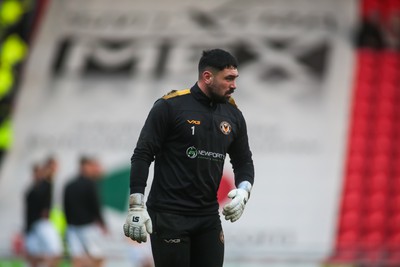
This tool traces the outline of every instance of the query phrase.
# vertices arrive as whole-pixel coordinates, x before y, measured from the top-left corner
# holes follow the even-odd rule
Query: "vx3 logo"
[[[181,239],[164,239],[164,242],[171,244],[177,244],[181,242]]]
[[[190,124],[200,125],[201,123],[201,121],[195,120],[188,120],[186,121]]]

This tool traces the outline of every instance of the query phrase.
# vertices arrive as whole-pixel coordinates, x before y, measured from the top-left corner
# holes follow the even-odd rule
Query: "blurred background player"
[[[51,207],[52,189],[51,176],[49,176],[48,162],[43,166],[36,164],[32,167],[33,183],[26,193],[25,204],[26,228],[26,237],[25,242],[27,258],[31,266],[38,266],[43,263],[46,266],[57,266],[62,254],[62,244],[61,239],[51,222],[49,220],[49,212]]]
[[[74,267],[87,266],[102,266],[104,262],[104,256],[101,246],[104,235],[107,231],[102,215],[99,195],[96,182],[101,178],[102,171],[99,162],[93,158],[83,156],[80,160],[80,168],[78,176],[66,185],[64,192],[64,206],[65,214],[68,226],[67,231],[67,239],[68,249],[72,259],[72,263]]]
[[[55,178],[56,173],[58,169],[58,163],[57,159],[53,156],[49,156],[46,160],[44,164],[43,174],[46,179],[47,180],[51,183],[53,183]],[[53,195],[53,189],[51,192],[52,192]]]

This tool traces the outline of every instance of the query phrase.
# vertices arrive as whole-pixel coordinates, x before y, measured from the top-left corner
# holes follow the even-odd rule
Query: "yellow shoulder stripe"
[[[231,96],[229,99],[229,103],[235,107],[238,108],[238,107],[235,102],[235,101]]]
[[[166,99],[168,99],[173,98],[179,96],[185,95],[190,93],[190,89],[185,89],[183,90],[173,90],[168,93],[161,98]]]

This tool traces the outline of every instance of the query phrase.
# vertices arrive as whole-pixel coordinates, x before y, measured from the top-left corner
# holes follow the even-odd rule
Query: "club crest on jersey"
[[[226,121],[222,121],[220,124],[220,129],[222,133],[226,135],[230,134],[230,133],[232,129],[231,125],[227,122]]]

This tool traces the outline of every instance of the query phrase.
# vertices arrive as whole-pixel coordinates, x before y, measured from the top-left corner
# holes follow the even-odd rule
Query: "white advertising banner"
[[[15,112],[15,144],[5,160],[1,170],[0,189],[0,229],[0,251],[4,254],[10,253],[13,236],[23,229],[23,195],[31,180],[30,168],[33,163],[51,154],[59,160],[60,167],[55,184],[55,203],[60,205],[63,185],[77,173],[77,160],[83,153],[97,156],[108,173],[129,169],[131,156],[139,133],[149,110],[156,99],[171,90],[191,87],[197,79],[197,62],[203,50],[218,47],[226,49],[236,55],[240,63],[238,85],[234,98],[246,117],[256,173],[254,188],[243,217],[236,223],[224,222],[227,261],[260,261],[277,258],[317,259],[325,257],[332,249],[346,144],[347,121],[353,69],[353,53],[349,36],[355,22],[356,2],[346,0],[298,0],[194,1],[71,0],[52,2],[34,43],[26,69]],[[106,207],[104,212],[111,231],[109,252],[115,257],[126,252],[118,249],[127,243],[121,232],[126,213]],[[233,175],[226,161],[226,177]]]

